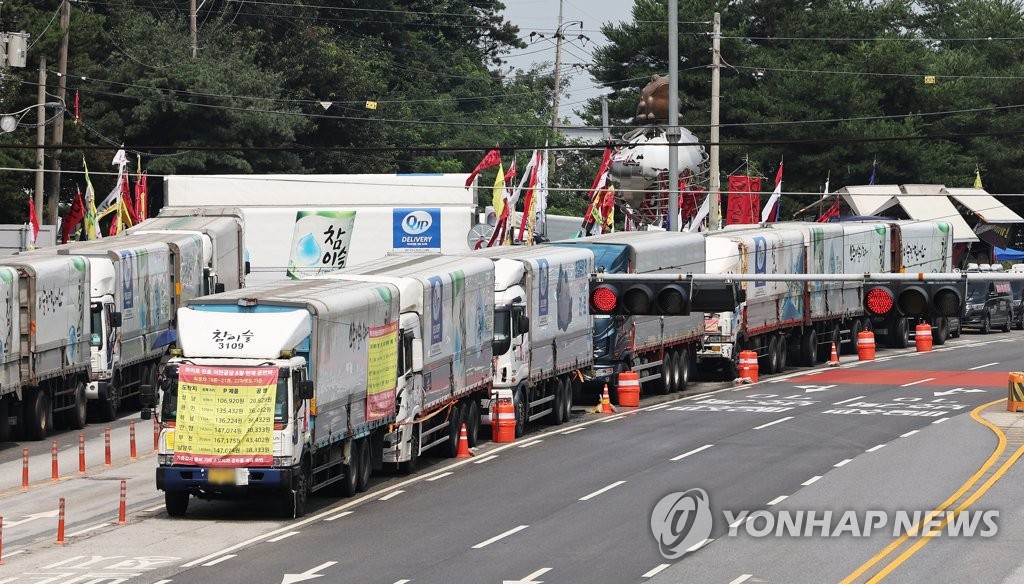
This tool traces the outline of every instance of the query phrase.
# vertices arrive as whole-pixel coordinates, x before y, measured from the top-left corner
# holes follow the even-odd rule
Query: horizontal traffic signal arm
[[[858,274],[680,274],[663,273],[645,274],[611,274],[600,272],[591,275],[592,284],[596,283],[622,281],[646,281],[654,283],[660,282],[665,283],[674,281],[713,282],[777,281],[784,282],[798,281],[803,282],[838,282],[842,281],[863,282],[951,282],[949,283],[996,281],[1005,282],[1024,281],[1024,273],[1007,272],[915,273],[890,273],[886,272]]]

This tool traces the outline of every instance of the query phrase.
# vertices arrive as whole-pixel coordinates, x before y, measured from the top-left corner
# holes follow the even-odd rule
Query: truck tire
[[[655,384],[655,393],[661,395],[665,395],[673,391],[673,385],[672,380],[675,363],[674,353],[668,348],[664,353],[662,364],[660,368],[660,378]]]
[[[909,326],[907,318],[903,317],[897,317],[890,323],[889,334],[889,344],[891,348],[906,348],[909,344]]]
[[[418,465],[419,452],[420,446],[420,424],[413,424],[412,429],[412,435],[410,441],[410,456],[409,460],[398,463],[400,473],[408,476],[415,472]]]
[[[101,421],[106,422],[110,422],[115,420],[120,406],[119,382],[119,378],[115,377],[113,380],[100,388],[97,404]],[[107,388],[104,391],[103,387]]]
[[[550,392],[552,397],[551,406],[551,411],[547,417],[547,421],[553,425],[559,425],[563,422],[562,417],[562,411],[563,407],[562,403],[564,399],[561,380],[557,377],[545,381],[546,392]]]
[[[359,456],[356,476],[357,480],[356,490],[359,492],[364,492],[368,489],[371,472],[370,440],[367,436],[357,441],[359,452]]]
[[[294,479],[294,485],[284,493],[283,502],[283,513],[284,517],[289,519],[296,518],[300,518],[305,515],[306,506],[310,491],[311,474],[308,459],[304,458],[298,474]]]
[[[525,432],[525,427],[527,422],[528,411],[525,392],[523,389],[517,389],[514,395],[515,421],[515,437],[519,439]]]
[[[38,441],[44,439],[52,429],[53,417],[49,394],[41,388],[33,387],[25,390],[23,394],[23,434],[26,439]]]
[[[65,412],[65,417],[66,423],[69,428],[74,430],[81,429],[86,425],[87,417],[87,403],[85,383],[80,379],[75,379],[71,382],[74,384],[73,394],[73,407]]]
[[[800,352],[801,362],[804,366],[813,367],[817,362],[817,343],[816,332],[812,327],[808,327],[803,330],[800,342]]]
[[[467,427],[468,442],[470,447],[476,447],[479,442],[479,436],[481,424],[481,420],[479,404],[474,398],[467,402],[465,419]]]
[[[683,347],[678,350],[676,360],[676,366],[678,382],[677,385],[677,391],[683,392],[687,389],[690,375],[690,356],[687,347]]]
[[[461,427],[465,419],[465,411],[463,402],[459,402],[452,407],[449,420],[449,438],[448,442],[449,448],[449,457],[454,459],[457,455],[460,437]]]
[[[358,491],[358,471],[360,463],[360,451],[357,440],[350,445],[350,457],[349,464],[342,464],[343,474],[343,478],[339,483],[339,489],[343,497],[353,497]]]
[[[774,356],[775,366],[775,373],[780,374],[785,371],[787,346],[786,346],[785,337],[781,336],[775,337],[776,343],[776,351]]]
[[[851,342],[844,346],[840,346],[840,354],[854,354],[857,352],[856,345],[859,333],[863,330],[863,322],[859,319],[855,318],[850,321],[850,336]]]
[[[563,422],[567,422],[571,419],[574,391],[573,384],[573,380],[571,376],[567,376],[564,380],[563,387],[563,393],[562,416]]]
[[[165,491],[165,508],[169,517],[185,517],[189,503],[190,495],[188,491]]]
[[[934,345],[939,346],[944,345],[949,336],[949,319],[945,317],[939,317],[937,326],[932,328],[933,336],[933,341]]]
[[[831,347],[834,342],[838,352],[841,342],[841,332],[839,324],[834,324],[829,332],[828,340],[826,344],[818,346],[817,356],[819,362],[828,362],[831,357]]]

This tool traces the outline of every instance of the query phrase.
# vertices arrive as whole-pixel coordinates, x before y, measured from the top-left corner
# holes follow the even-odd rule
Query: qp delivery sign
[[[393,213],[393,249],[398,250],[439,250],[441,246],[441,225],[440,208],[394,208]]]

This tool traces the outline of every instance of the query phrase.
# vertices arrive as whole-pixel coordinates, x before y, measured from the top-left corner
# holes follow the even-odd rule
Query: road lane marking
[[[205,567],[213,566],[237,556],[234,554],[227,554],[229,555],[224,555],[218,558],[208,562],[201,564]]]
[[[395,582],[394,584],[407,584],[412,581],[408,579],[403,579]]]
[[[938,424],[946,421],[950,418],[946,417],[944,418],[940,418],[930,423],[934,424]]]
[[[668,407],[669,404],[665,403],[648,408],[648,411],[653,411],[661,409]]]
[[[834,402],[833,405],[840,405],[854,401],[859,400],[864,398],[866,396],[859,396],[845,400],[837,402]]]
[[[853,460],[851,459],[845,459],[835,464],[834,467],[837,468],[844,466]]]
[[[624,418],[624,414],[619,414],[621,415],[617,415],[603,419],[599,420],[599,423],[606,423],[619,420]]]
[[[65,536],[69,538],[78,536],[104,527],[110,525],[109,523],[100,523],[80,530],[75,532],[69,533]]]
[[[351,511],[345,511],[340,513],[339,513],[330,517],[325,518],[324,521],[333,521],[352,514],[354,513]]]
[[[473,464],[481,464],[497,458],[499,456],[495,455],[490,455],[473,461]]]
[[[919,380],[900,385],[900,387],[908,387],[935,380],[934,376],[933,377],[926,378]]]
[[[155,584],[168,584],[172,582],[172,580],[168,579],[163,579],[165,580],[160,580],[154,583]]]
[[[377,499],[381,501],[386,501],[399,495],[406,491],[399,489],[392,492]]]
[[[1006,448],[1007,438],[1004,432],[990,422],[979,416],[982,410],[992,405],[1006,401],[1002,398],[979,406],[971,412],[971,417],[976,421],[986,426],[997,435],[998,443],[996,448],[979,468],[961,487],[939,506],[925,516],[921,522],[912,527],[877,554],[864,563],[843,580],[840,584],[849,584],[853,582],[899,547],[920,529],[921,525],[936,515],[944,511],[958,499],[978,481],[998,459]]]
[[[816,482],[822,478],[822,476],[815,476],[802,483],[802,486],[808,486]]]
[[[472,549],[481,549],[495,542],[519,532],[527,528],[529,525],[520,525],[503,533],[472,546]]]
[[[970,370],[976,370],[999,364],[997,363],[999,362],[991,362],[993,363],[989,363],[969,368],[967,369]]]
[[[670,564],[661,564],[645,573],[640,577],[644,578],[651,578],[666,569],[672,565]]]
[[[435,476],[425,480],[427,481],[425,482],[432,482],[446,477],[454,474],[455,473],[451,471],[447,471],[445,472]]]
[[[779,503],[788,498],[788,496],[786,495],[782,495],[772,500],[767,503],[767,506],[773,506]]]
[[[752,574],[743,574],[729,583],[730,584],[741,584],[746,581],[752,577]]]
[[[583,427],[578,427],[571,429],[560,433],[563,435],[569,435],[580,431],[586,429]]]
[[[623,481],[617,481],[600,489],[585,496],[580,498],[579,501],[584,501],[589,500],[601,494],[625,483],[627,481],[621,480]]]
[[[164,505],[162,504],[150,508],[144,509],[143,512],[154,512],[159,511],[164,509]]]
[[[542,442],[542,440],[538,439],[534,439],[536,440],[532,440],[519,444],[518,445],[519,448],[526,448],[532,446],[533,446]]]
[[[866,450],[865,452],[870,453],[879,450],[885,446],[885,444],[880,444]]]
[[[670,459],[672,461],[677,461],[707,449],[713,446],[713,444],[707,444],[705,445],[685,453],[677,456]]]
[[[28,550],[23,549],[19,549],[17,550],[16,550],[4,553],[2,557],[5,558],[12,556],[17,555],[24,553]]]
[[[280,535],[270,539],[266,540],[269,543],[274,543],[295,535],[301,533],[297,531],[292,531]]]
[[[913,435],[919,432],[919,430],[914,430],[910,431],[900,435],[900,437],[905,438]]]
[[[770,426],[784,422],[790,420],[794,418],[792,415],[787,417],[783,418],[752,428],[755,430],[766,428]]]

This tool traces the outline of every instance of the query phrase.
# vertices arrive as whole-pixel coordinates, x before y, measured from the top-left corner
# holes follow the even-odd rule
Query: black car
[[[1013,318],[1013,295],[1010,282],[968,282],[965,316],[960,320],[963,329],[972,328],[979,329],[981,333],[986,334],[995,328],[1008,332],[1012,326]]]
[[[1024,281],[1015,281],[1010,283],[1011,290],[1013,295],[1012,306],[1012,321],[1015,328],[1020,329],[1024,329],[1024,309],[1022,309],[1022,292],[1024,292]]]

